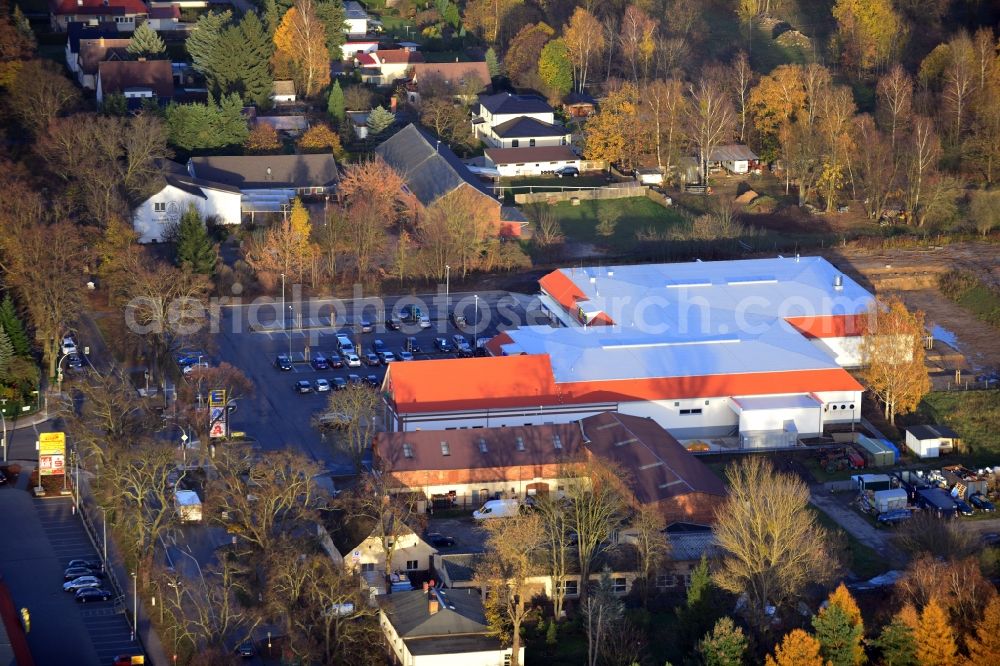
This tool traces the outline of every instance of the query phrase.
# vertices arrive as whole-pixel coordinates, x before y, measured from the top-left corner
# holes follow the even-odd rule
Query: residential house
[[[444,590],[432,585],[429,589],[400,592],[378,597],[379,621],[395,662],[403,666],[506,666],[511,662],[512,648],[505,648],[497,637],[492,635],[485,616],[481,596],[477,590]],[[518,662],[524,664],[524,648],[520,647]]]
[[[564,146],[570,143],[571,135],[565,127],[555,122],[554,110],[543,98],[533,95],[518,95],[504,92],[492,95],[481,95],[473,123],[474,134],[486,143],[496,148],[507,148],[553,146]]]
[[[96,88],[96,96],[98,104],[103,103],[104,98],[109,95],[119,93],[123,95],[129,103],[130,108],[139,106],[144,99],[151,99],[166,105],[174,96],[174,80],[170,60],[139,60],[137,61],[105,61],[98,64]]]
[[[495,168],[501,177],[510,177],[533,176],[551,174],[565,167],[580,168],[580,158],[567,145],[518,148],[487,148],[484,153],[486,165]]]
[[[296,92],[293,80],[275,80],[272,85],[271,99],[275,104],[294,103],[296,100]]]
[[[597,104],[595,99],[586,93],[580,93],[574,91],[567,96],[563,102],[562,108],[570,118],[587,118],[595,113]]]
[[[131,32],[148,16],[148,8],[143,0],[49,0],[51,29],[55,32],[66,32],[70,23],[79,22],[94,26],[105,23],[113,25],[121,32]]]
[[[407,188],[424,208],[429,206],[439,199],[459,190],[469,191],[481,198],[483,205],[487,206],[501,236],[520,236],[524,222],[507,219],[502,210],[501,202],[495,198],[491,190],[464,165],[447,145],[414,124],[410,124],[382,143],[375,151],[403,176]]]
[[[406,491],[421,492],[430,500],[452,497],[457,505],[474,506],[496,497],[523,498],[551,493],[562,494],[572,480],[571,469],[588,460],[603,461],[617,465],[623,471],[623,491],[635,505],[655,508],[667,523],[712,524],[716,505],[727,495],[723,484],[706,466],[652,419],[605,412],[571,423],[378,433],[373,444],[373,454],[380,467]]]
[[[380,42],[376,39],[361,39],[355,40],[349,39],[341,47],[343,62],[350,62],[354,61],[355,57],[360,54],[371,53],[378,50]]]
[[[80,42],[84,40],[93,40],[101,38],[110,39],[129,36],[120,34],[115,24],[111,23],[100,24],[93,26],[79,22],[70,22],[67,27],[67,39],[65,47],[65,62],[70,70],[77,76],[80,68],[79,58]]]
[[[194,23],[183,23],[181,17],[181,5],[178,3],[165,4],[161,3],[150,6],[148,19],[147,22],[151,28],[157,32],[182,31],[193,28]]]
[[[179,222],[181,216],[193,204],[204,220],[212,219],[216,224],[237,225],[241,223],[241,194],[238,188],[204,179],[192,177],[184,166],[173,161],[165,160],[163,166],[164,183],[161,189],[138,205],[133,214],[133,225],[141,243],[155,243],[163,240],[173,226]]]
[[[106,61],[123,61],[132,60],[127,51],[131,38],[113,38],[99,37],[95,39],[80,39],[77,57],[76,67],[71,69],[76,72],[78,83],[84,88],[90,90],[96,90],[98,68],[100,63]]]
[[[377,86],[390,85],[395,81],[406,78],[408,70],[413,63],[423,63],[423,56],[418,52],[405,49],[391,49],[387,50],[376,50],[369,53],[360,53],[355,56],[355,63],[358,68],[363,83]]]
[[[344,32],[352,38],[363,37],[368,34],[370,18],[366,10],[360,3],[355,0],[349,0],[343,3],[345,14],[345,21]]]
[[[708,165],[710,169],[722,168],[734,174],[745,174],[759,167],[759,157],[747,146],[740,143],[714,147],[708,158]]]
[[[392,548],[392,565],[390,573],[407,573],[430,570],[432,563],[432,559],[435,549],[409,528],[406,528],[404,532],[397,537]],[[362,575],[373,574],[373,580],[377,580],[378,575],[386,573],[386,555],[381,538],[374,533],[343,555],[344,565],[349,571]]]
[[[287,211],[292,199],[297,196],[313,196],[322,197],[335,194],[340,174],[333,156],[329,154],[307,154],[303,155],[230,156],[212,156],[192,157],[188,163],[188,172],[190,176],[224,184],[239,189],[242,195],[242,211],[253,216],[257,213],[278,213]]]
[[[472,80],[478,81],[483,89],[488,88],[491,84],[491,77],[485,61],[457,62],[442,63],[414,63],[409,67],[410,85],[407,91],[407,98],[410,103],[419,103],[419,97],[417,87],[422,79],[428,77],[440,77],[444,82],[458,85],[461,81]]]

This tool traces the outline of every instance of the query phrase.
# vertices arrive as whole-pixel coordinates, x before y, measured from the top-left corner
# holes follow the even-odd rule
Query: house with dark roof
[[[920,458],[938,457],[943,453],[949,453],[959,450],[961,443],[960,435],[945,425],[915,425],[906,428],[905,442],[907,447]]]
[[[462,82],[478,81],[482,89],[488,88],[492,81],[487,64],[483,61],[472,61],[470,62],[450,62],[438,63],[412,62],[408,68],[410,83],[407,93],[407,98],[410,103],[419,103],[419,94],[416,88],[424,78],[438,77],[447,83],[457,86]]]
[[[568,168],[575,168],[579,173],[580,159],[567,145],[519,148],[487,148],[484,152],[485,166],[494,168],[501,177],[514,177],[544,175],[561,173]]]
[[[127,52],[127,48],[131,41],[130,37],[120,38],[107,38],[102,36],[95,39],[80,39],[76,67],[71,69],[77,74],[77,80],[82,87],[91,90],[96,90],[96,83],[99,64],[105,61],[122,61],[131,60],[131,56]]]
[[[496,148],[520,148],[550,146],[564,146],[570,144],[570,133],[563,125],[556,123],[552,107],[543,98],[533,95],[517,95],[507,92],[480,96],[473,121],[474,134],[486,143]]]
[[[114,39],[130,36],[120,32],[114,23],[97,24],[93,26],[80,22],[70,22],[67,26],[67,38],[65,46],[65,59],[67,66],[74,74],[78,74],[80,66],[79,59],[80,44],[82,40],[95,40],[103,37],[107,39]]]
[[[396,662],[408,666],[434,666],[444,663],[466,666],[503,666],[510,663],[512,655],[511,648],[504,648],[498,638],[490,634],[479,592],[470,588],[445,590],[435,586],[425,589],[394,593],[377,597],[380,625]],[[524,663],[524,648],[520,647],[517,663]]]
[[[238,188],[204,179],[192,177],[184,166],[169,160],[164,160],[162,165],[163,171],[163,184],[161,188],[137,206],[133,214],[133,225],[141,243],[159,242],[165,238],[172,227],[178,223],[182,214],[192,205],[205,220],[212,219],[215,223],[233,225],[241,223],[241,193]]]
[[[369,28],[370,19],[369,15],[363,6],[355,0],[349,0],[343,3],[345,14],[344,32],[351,37],[355,38],[367,35]]]
[[[714,147],[708,158],[708,166],[713,169],[722,168],[734,174],[745,174],[759,166],[759,158],[748,146],[741,144],[728,144]]]
[[[106,23],[114,26],[119,32],[132,32],[142,20],[148,16],[148,8],[143,0],[49,0],[51,28],[55,32],[66,32],[70,23],[78,22],[95,26]]]
[[[520,236],[523,222],[503,219],[501,203],[486,184],[469,170],[447,145],[416,125],[410,124],[382,143],[376,151],[385,161],[402,175],[407,189],[424,208],[431,206],[437,201],[459,191],[470,192],[481,200],[486,214],[502,236]]]
[[[174,80],[170,60],[144,60],[132,61],[110,60],[99,63],[97,68],[96,95],[98,104],[102,103],[105,97],[112,94],[122,94],[130,104],[138,104],[145,99],[152,99],[162,104],[169,102],[174,96]]]

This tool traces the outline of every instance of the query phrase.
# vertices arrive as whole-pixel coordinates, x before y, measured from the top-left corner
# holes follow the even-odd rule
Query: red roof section
[[[588,300],[586,295],[580,290],[574,282],[561,271],[557,270],[539,279],[539,283],[542,289],[566,309],[567,313],[579,320],[581,319],[578,310],[577,301]],[[599,312],[587,325],[591,326],[598,325],[614,325],[613,320],[603,312]]]
[[[50,9],[53,14],[60,15],[105,15],[146,14],[148,10],[146,4],[141,0],[108,0],[106,5],[105,0],[50,0]]]
[[[488,352],[493,356],[502,356],[502,346],[513,343],[512,338],[505,332],[501,332],[486,342],[485,346]]]
[[[848,337],[862,335],[866,327],[867,314],[856,314],[854,315],[812,316],[792,317],[785,320],[808,338],[815,338]]]
[[[359,65],[364,66],[376,66],[377,63],[370,53],[358,53],[355,57]]]
[[[486,407],[504,408],[531,405],[551,405],[559,402],[549,356],[544,354],[455,359],[431,360],[409,363],[397,363],[389,366],[384,383],[384,390],[390,394],[398,413],[409,413],[480,409]]]
[[[181,15],[180,6],[179,4],[170,4],[172,5],[155,7],[150,8],[149,13],[150,18],[163,19],[179,19]]]
[[[421,53],[403,49],[377,50],[371,54],[377,61],[384,64],[399,64],[425,62]]]

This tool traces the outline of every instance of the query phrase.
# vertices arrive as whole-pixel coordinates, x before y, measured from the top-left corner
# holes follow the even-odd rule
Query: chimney
[[[428,609],[429,615],[435,615],[439,611],[440,607],[439,600],[434,590],[430,590],[428,594]]]
[[[843,277],[840,273],[834,277],[834,289],[838,291],[843,290]]]
[[[390,102],[390,111],[394,114],[396,113],[397,107],[397,98],[396,96],[392,96]]]
[[[99,39],[99,46],[103,48],[105,45],[105,40],[104,36],[100,36]],[[81,2],[83,1],[81,0],[80,0]]]

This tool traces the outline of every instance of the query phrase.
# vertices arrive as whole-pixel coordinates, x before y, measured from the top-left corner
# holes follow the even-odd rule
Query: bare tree
[[[671,178],[674,165],[684,139],[684,122],[687,116],[687,100],[684,95],[682,82],[676,79],[652,81],[646,88],[643,97],[642,121],[647,127],[652,136],[656,154],[657,164],[667,177]]]
[[[486,551],[476,568],[475,579],[484,590],[484,608],[490,629],[505,644],[509,642],[512,648],[511,666],[520,666],[521,627],[531,610],[527,603],[530,592],[528,579],[539,571],[534,551],[541,546],[545,538],[540,518],[533,514],[523,514],[501,520],[486,521],[485,526],[488,532]]]
[[[361,470],[364,457],[370,446],[375,432],[375,423],[380,412],[381,400],[378,392],[365,386],[349,385],[346,389],[331,392],[327,400],[326,410],[314,416],[314,424],[321,429],[330,430],[338,446],[348,453],[357,470]]]
[[[975,49],[972,40],[967,33],[962,32],[950,42],[950,60],[944,72],[942,99],[952,116],[951,131],[954,142],[958,143],[966,123],[968,107],[976,86],[978,78]]]
[[[566,592],[565,582],[569,564],[574,556],[571,527],[567,513],[567,505],[558,497],[553,494],[547,494],[536,498],[535,509],[540,521],[544,536],[542,544],[545,554],[546,573],[552,578],[552,592],[553,614],[557,620],[563,617]]]
[[[735,101],[739,127],[739,140],[742,144],[747,141],[748,124],[750,119],[750,93],[755,81],[755,75],[750,65],[749,58],[745,51],[739,51],[733,60],[730,70],[729,84]]]
[[[889,135],[891,147],[895,149],[897,141],[907,129],[911,119],[912,111],[913,81],[911,76],[898,63],[886,74],[879,79],[876,90],[877,96],[877,107],[879,123],[882,128]]]
[[[908,219],[919,225],[926,209],[926,197],[928,185],[936,171],[936,164],[940,154],[940,143],[934,130],[932,121],[924,117],[915,117],[908,147],[909,158],[905,164],[904,200]]]
[[[688,107],[687,126],[687,133],[689,140],[698,154],[700,171],[703,183],[708,183],[708,165],[714,149],[732,137],[735,120],[735,116],[729,96],[724,93],[718,83],[704,76],[697,84],[692,84],[689,88],[690,103]]]
[[[665,520],[658,508],[652,505],[641,505],[635,512],[630,522],[629,531],[629,536],[637,551],[639,558],[639,571],[642,577],[642,590],[643,602],[648,605],[649,595],[655,581],[656,574],[669,552],[669,545],[667,541]]]
[[[886,209],[889,200],[898,188],[898,162],[895,158],[893,146],[887,141],[885,136],[875,125],[870,115],[864,114],[855,119],[853,128],[856,157],[852,165],[852,176],[860,192],[858,197],[863,199],[865,210],[869,219],[878,219]]]
[[[581,601],[581,610],[587,635],[588,657],[587,666],[597,666],[600,657],[605,650],[605,643],[612,628],[620,622],[623,616],[624,608],[623,604],[614,593],[609,571],[605,568],[594,590]]]
[[[746,595],[745,612],[754,626],[763,632],[771,621],[765,609],[769,604],[783,610],[799,597],[808,584],[825,582],[833,576],[837,568],[831,558],[826,532],[817,523],[815,516],[808,508],[809,490],[798,477],[775,471],[767,460],[759,457],[747,457],[726,469],[730,495],[719,507],[714,531],[717,542],[724,553],[714,579],[721,588],[737,595]]]
[[[413,493],[405,492],[391,475],[382,470],[373,470],[362,475],[354,492],[344,498],[344,506],[352,517],[362,520],[366,529],[371,525],[369,534],[377,539],[385,557],[385,566],[384,573],[388,576],[393,570],[393,560],[395,551],[400,544],[400,537],[413,532],[420,532],[427,517],[418,511],[417,498]]]
[[[41,135],[50,122],[79,103],[80,95],[77,89],[63,73],[63,68],[55,63],[46,59],[25,61],[10,87],[9,98],[10,108],[23,125],[37,136]]]

